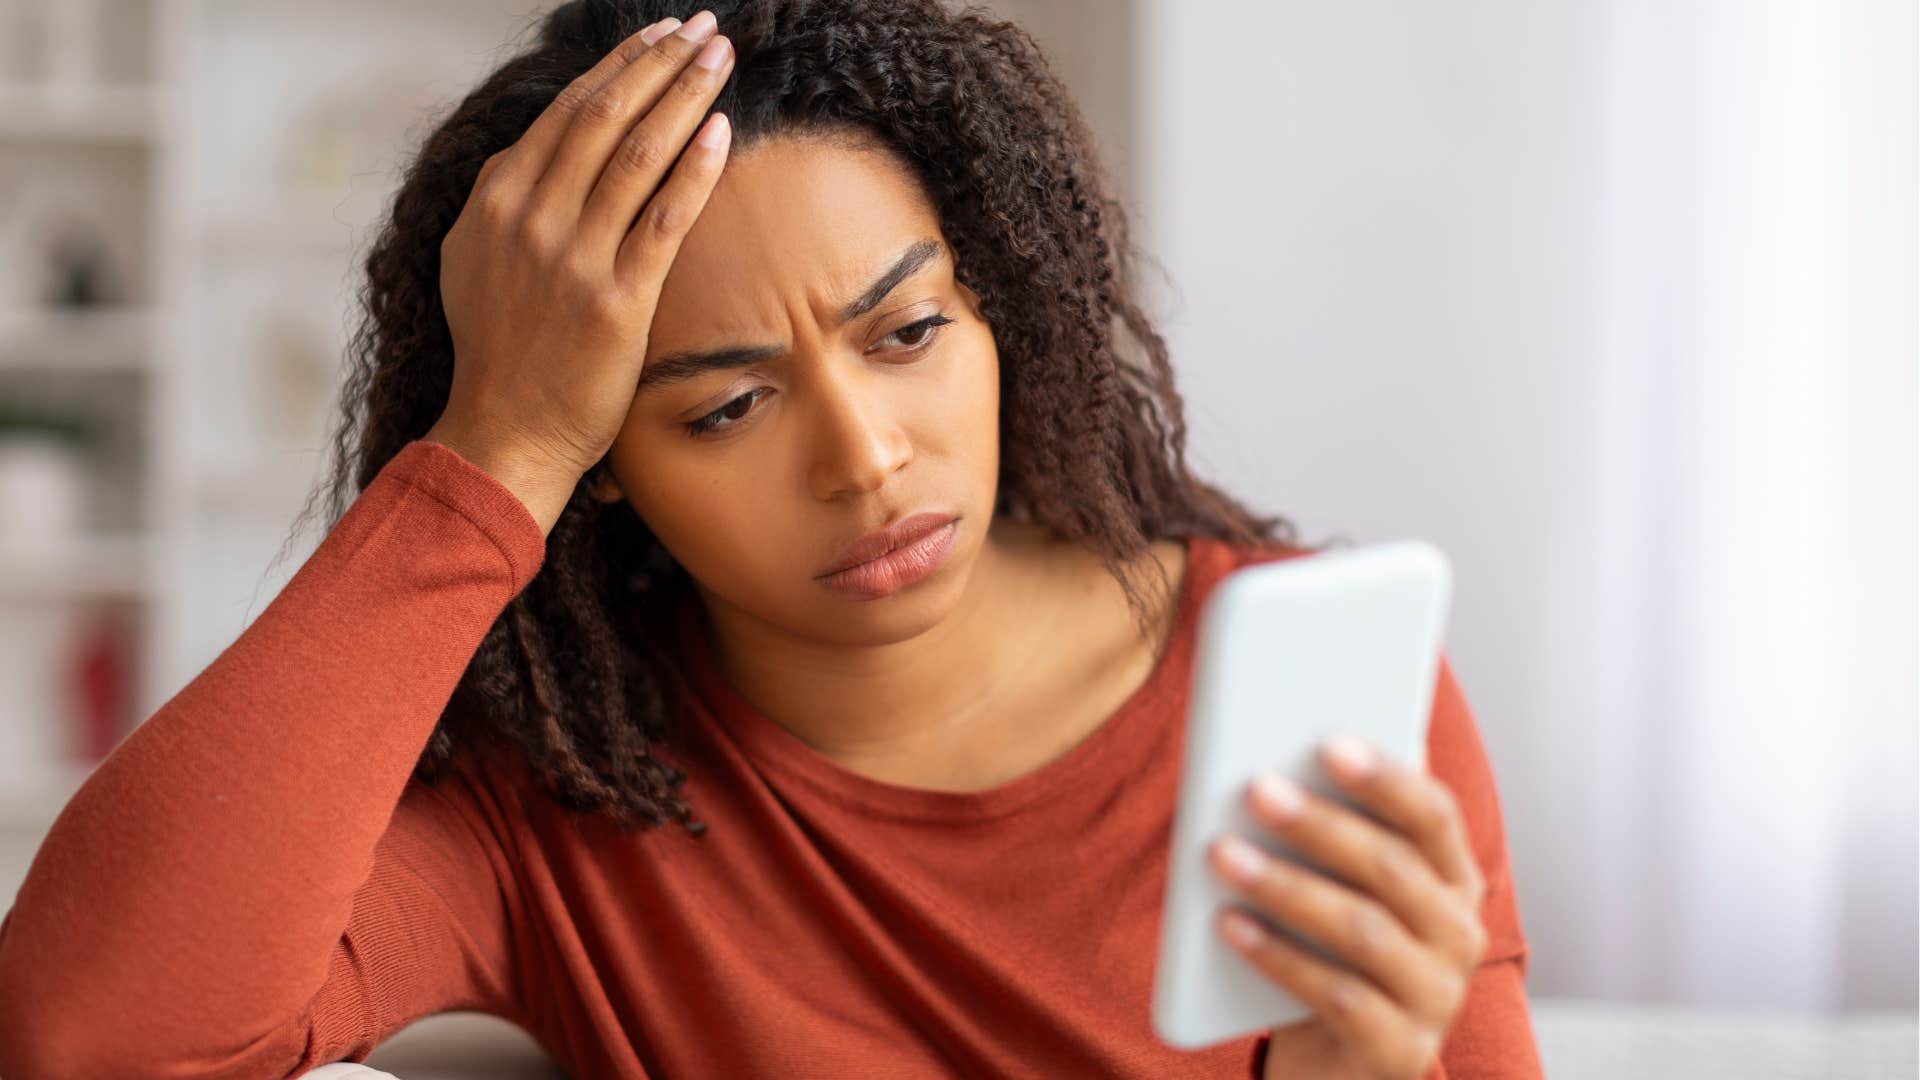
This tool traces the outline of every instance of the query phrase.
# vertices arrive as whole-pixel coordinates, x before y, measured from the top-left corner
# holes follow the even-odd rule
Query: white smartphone
[[[1306,555],[1244,567],[1220,581],[1199,614],[1180,786],[1172,832],[1154,989],[1153,1022],[1159,1036],[1173,1047],[1198,1048],[1307,1017],[1312,1012],[1232,948],[1215,929],[1219,911],[1230,904],[1249,912],[1290,942],[1343,969],[1352,970],[1337,954],[1261,912],[1211,870],[1205,851],[1222,833],[1235,832],[1278,857],[1330,873],[1253,820],[1244,800],[1247,785],[1260,770],[1275,769],[1310,791],[1357,810],[1361,807],[1319,767],[1319,746],[1334,733],[1353,733],[1405,766],[1425,770],[1427,734],[1451,592],[1451,566],[1442,552],[1424,541],[1404,540]]]

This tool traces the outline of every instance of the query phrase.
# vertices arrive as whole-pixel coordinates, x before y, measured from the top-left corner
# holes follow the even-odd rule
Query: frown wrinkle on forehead
[[[645,365],[638,386],[639,393],[645,394],[716,371],[735,369],[761,363],[779,356],[787,349],[785,345],[732,345],[716,349],[677,351],[660,356]],[[859,294],[840,307],[834,326],[839,326],[870,311],[885,299],[899,284],[949,255],[944,242],[933,238],[923,238],[911,244]]]
[[[794,318],[827,332],[848,325],[849,309],[883,302],[902,261],[913,263],[898,275],[902,279],[954,264],[941,216],[910,163],[882,144],[805,132],[756,141],[751,150],[729,158],[714,189],[675,254],[662,287],[639,388],[652,398],[659,389],[713,372],[764,363],[796,348]]]

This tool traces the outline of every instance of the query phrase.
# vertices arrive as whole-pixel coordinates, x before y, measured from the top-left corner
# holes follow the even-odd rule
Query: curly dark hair
[[[960,280],[976,292],[1001,358],[1000,467],[995,512],[1037,524],[1098,554],[1148,633],[1152,602],[1131,568],[1154,540],[1208,537],[1256,547],[1299,548],[1291,523],[1255,515],[1187,470],[1185,426],[1165,344],[1140,309],[1127,223],[1079,110],[1029,33],[971,7],[954,12],[937,0],[573,0],[544,16],[535,42],[496,69],[425,137],[363,259],[367,276],[332,438],[332,471],[295,523],[296,534],[324,495],[330,524],[398,452],[435,425],[447,400],[456,359],[438,288],[441,247],[487,158],[514,143],[563,88],[641,27],[708,7],[737,50],[736,68],[712,107],[733,122],[735,154],[770,135],[824,134],[876,139],[912,166],[942,220]],[[706,830],[677,790],[687,775],[661,755],[692,692],[677,662],[672,612],[691,594],[690,580],[627,502],[597,503],[587,492],[607,461],[585,475],[548,538],[543,566],[486,633],[416,765],[415,776],[434,784],[459,754],[495,748],[522,754],[547,795],[572,811],[605,816],[626,829],[678,820],[696,837]]]

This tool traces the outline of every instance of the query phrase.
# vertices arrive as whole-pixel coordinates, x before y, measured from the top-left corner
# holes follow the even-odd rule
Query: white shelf
[[[284,532],[325,480],[327,447],[258,445],[311,437],[300,406],[332,385],[312,374],[316,357],[338,358],[358,308],[348,291],[365,276],[357,261],[390,206],[398,164],[436,115],[488,71],[531,13],[524,4],[486,0],[349,0],[330,6],[296,0],[144,0],[134,8],[99,5],[100,18],[62,23],[64,39],[0,80],[0,151],[20,160],[0,194],[0,390],[79,400],[111,407],[116,441],[87,479],[101,484],[101,531],[37,547],[0,538],[0,630],[12,631],[0,653],[0,725],[22,725],[20,746],[51,742],[63,719],[55,683],[73,645],[50,631],[99,601],[140,607],[131,711],[148,716],[232,639],[236,616],[269,599],[261,575],[298,569],[280,561]],[[59,263],[52,246],[62,224],[94,226],[118,283],[102,292],[140,305],[74,312],[29,307]],[[7,771],[0,760],[0,825],[28,812],[49,823],[85,772],[64,779]],[[29,71],[83,74],[95,69],[145,80],[117,84],[29,83]],[[44,0],[45,11],[64,12],[63,0]],[[59,63],[54,54],[101,61]],[[109,534],[108,523],[141,531]]]
[[[156,361],[154,311],[143,307],[105,307],[86,311],[65,311],[57,309],[0,309],[0,370],[23,368],[99,372],[147,370]]]
[[[13,84],[0,86],[0,139],[144,144],[167,138],[164,90],[143,86],[104,86],[75,88]]]
[[[96,534],[69,541],[21,543],[0,538],[0,601],[46,596],[143,599],[156,589],[151,540],[141,535]]]

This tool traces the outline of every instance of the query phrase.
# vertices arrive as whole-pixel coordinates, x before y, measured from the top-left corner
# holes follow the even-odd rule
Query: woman
[[[1491,776],[1459,688],[1442,663],[1425,774],[1380,761],[1369,775],[1328,764],[1377,817],[1314,799],[1294,818],[1256,799],[1255,814],[1344,879],[1236,866],[1222,841],[1215,864],[1256,910],[1340,947],[1368,976],[1346,980],[1268,934],[1244,946],[1249,964],[1316,1009],[1313,1019],[1188,1053],[1156,1039],[1147,1012],[1192,630],[1205,592],[1236,565],[1313,553],[1189,473],[1166,349],[1136,304],[1124,215],[1106,191],[1086,129],[1029,37],[923,0],[753,3],[679,20],[636,1],[567,4],[429,136],[368,259],[367,311],[344,401],[328,536],[259,620],[91,776],[49,836],[0,934],[0,1071],[10,1078],[61,1075],[288,1076],[367,1052],[413,1018],[448,1009],[485,1009],[527,1028],[575,1076],[1410,1076],[1536,1074],[1522,985],[1525,957]]]

